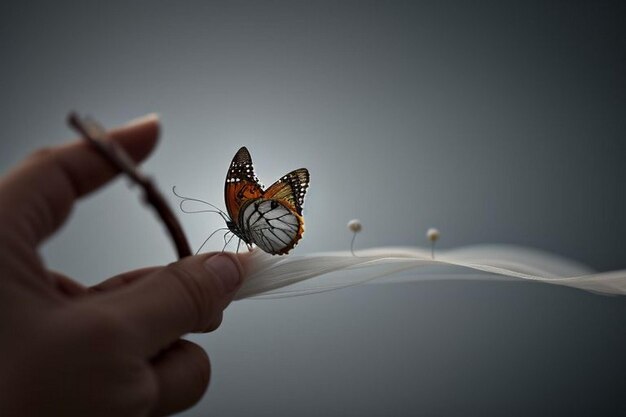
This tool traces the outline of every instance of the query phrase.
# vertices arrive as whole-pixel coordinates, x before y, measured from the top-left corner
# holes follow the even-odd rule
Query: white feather
[[[446,251],[438,250],[436,259],[431,259],[430,250],[417,248],[380,248],[360,251],[356,257],[349,252],[338,252],[301,256],[280,257],[271,255],[257,249],[249,253],[246,263],[249,273],[236,298],[269,298],[295,296],[331,290],[368,282],[390,283],[390,282],[452,279],[493,280],[511,279],[562,285],[604,294],[626,295],[626,270],[596,273],[579,263],[539,251],[514,246],[492,245],[470,247]]]

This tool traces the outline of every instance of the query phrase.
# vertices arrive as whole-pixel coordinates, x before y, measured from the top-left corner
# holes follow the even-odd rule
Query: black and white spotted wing
[[[295,212],[289,203],[280,200],[260,198],[251,201],[240,210],[240,219],[239,223],[245,240],[255,244],[266,252],[274,254],[285,254],[294,247],[301,238],[304,231],[304,222],[299,213]]]

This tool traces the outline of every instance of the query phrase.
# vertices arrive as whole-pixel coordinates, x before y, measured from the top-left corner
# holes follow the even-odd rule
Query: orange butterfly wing
[[[236,223],[239,218],[239,211],[243,203],[251,199],[260,198],[263,194],[262,186],[259,183],[258,179],[255,175],[251,157],[246,147],[241,147],[232,160],[226,179],[225,188],[225,201],[227,210],[230,217]]]
[[[309,185],[310,176],[308,170],[305,168],[300,168],[287,174],[270,186],[263,194],[263,198],[280,200],[284,202],[288,202],[299,215],[302,215],[302,209],[304,202],[304,198]]]

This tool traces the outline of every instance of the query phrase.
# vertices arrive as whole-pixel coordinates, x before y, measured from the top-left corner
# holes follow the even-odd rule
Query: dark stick
[[[95,120],[82,118],[77,114],[73,112],[68,115],[68,123],[73,128],[106,159],[115,167],[128,176],[132,181],[140,186],[143,191],[143,200],[152,206],[165,225],[176,248],[179,258],[183,258],[191,255],[191,251],[186,237],[177,219],[161,193],[159,192],[151,178],[143,174],[125,151],[125,150],[112,141],[107,139],[107,133]]]

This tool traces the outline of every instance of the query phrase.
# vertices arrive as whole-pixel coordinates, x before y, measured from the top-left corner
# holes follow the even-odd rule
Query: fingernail
[[[122,127],[129,127],[143,124],[155,121],[158,121],[160,117],[159,114],[155,113],[151,113],[134,119],[133,119],[124,124]]]
[[[218,254],[211,257],[204,262],[205,268],[211,272],[215,279],[219,280],[223,289],[225,294],[231,293],[239,286],[241,279],[241,272],[236,260],[230,256],[222,254]]]

